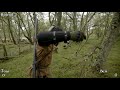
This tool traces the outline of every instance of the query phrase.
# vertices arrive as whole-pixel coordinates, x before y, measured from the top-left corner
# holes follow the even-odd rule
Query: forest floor
[[[103,74],[104,73],[96,74],[91,72],[88,66],[88,63],[84,62],[83,56],[88,52],[93,45],[97,43],[98,40],[95,40],[91,38],[87,42],[79,43],[81,44],[71,42],[71,45],[67,48],[66,49],[63,47],[64,43],[60,43],[58,47],[58,53],[53,52],[53,59],[51,65],[50,65],[52,77],[55,78],[120,78],[120,40],[116,42],[114,46],[113,46],[107,59],[104,65],[104,67],[107,72]],[[29,71],[29,67],[32,65],[33,61],[33,45],[31,49],[32,50],[27,51],[23,53],[19,56],[12,59],[11,59],[4,61],[0,61],[0,78],[29,78],[29,74],[28,76]],[[76,52],[77,50],[81,50],[79,51],[78,52],[76,56]],[[29,48],[29,44],[27,47]]]

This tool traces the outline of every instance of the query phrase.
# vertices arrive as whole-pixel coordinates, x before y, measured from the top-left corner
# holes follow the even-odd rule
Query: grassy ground
[[[28,77],[28,70],[30,69],[28,69],[32,63],[32,57],[33,59],[32,54],[33,53],[28,53],[25,55],[21,55],[20,58],[17,58],[11,59],[7,61],[0,63],[0,69],[8,70],[9,72],[10,73],[5,73],[5,75],[5,77],[2,76],[3,73],[4,75],[4,73],[1,72],[1,73],[0,77],[4,78],[26,78]]]
[[[16,56],[16,58],[10,59],[3,62],[4,61],[0,61],[0,71],[1,69],[0,74],[0,78],[27,78],[28,76],[28,69],[32,63],[33,57],[32,58],[33,54],[32,56],[33,49],[30,50],[30,46],[26,44],[27,45],[21,45],[21,50],[22,54],[19,56],[18,50],[18,46],[14,45],[11,45],[7,46],[8,50],[8,55],[11,56]],[[5,73],[5,77],[4,75]],[[3,70],[5,71],[2,71]]]
[[[110,54],[109,55],[105,64],[106,70],[107,68],[108,73],[104,74],[110,78],[120,78],[120,38],[116,43],[111,50]]]
[[[10,44],[12,43],[9,43],[5,44],[5,45],[7,52],[8,56],[18,56],[19,54],[19,47],[18,49],[19,46],[18,45]],[[20,44],[20,50],[20,51],[22,54],[27,51],[27,50],[32,48],[32,46],[28,44]],[[3,53],[4,53],[2,44],[0,47],[0,57],[3,57]]]
[[[101,77],[106,78],[113,78],[117,76],[118,77],[120,77],[120,41],[117,42],[113,47],[111,51],[109,56],[108,57],[107,62],[105,64],[105,68],[108,72],[103,75],[99,76],[95,74],[94,74],[87,68],[88,64],[83,61],[83,55],[85,55],[90,49],[98,40],[95,40],[91,38],[86,44],[84,44],[85,42],[79,44],[71,42],[71,47],[69,47],[66,49],[63,48],[64,43],[60,43],[58,51],[58,53],[53,53],[53,58],[52,63],[50,67],[51,69],[51,73],[53,78],[96,78]],[[28,74],[29,69],[28,69],[31,65],[33,61],[33,49],[30,50],[32,51],[26,52],[23,54],[18,58],[11,59],[7,61],[1,62],[0,63],[0,69],[3,69],[1,70],[0,74],[0,78],[27,78],[29,77]],[[76,51],[81,48],[82,46],[82,48],[78,53],[76,56]],[[2,70],[4,70],[4,74],[2,71]],[[4,75],[5,73],[5,77]]]

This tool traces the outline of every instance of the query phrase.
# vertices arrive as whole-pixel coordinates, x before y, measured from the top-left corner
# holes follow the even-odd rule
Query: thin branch
[[[73,16],[72,18],[66,11],[66,13],[73,21]]]
[[[85,28],[85,27],[87,24],[93,17],[96,13],[95,11],[92,16],[91,16],[87,22],[86,22],[81,30],[84,28]]]

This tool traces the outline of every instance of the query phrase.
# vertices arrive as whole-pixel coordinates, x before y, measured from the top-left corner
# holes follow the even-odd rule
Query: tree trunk
[[[10,17],[8,16],[7,20],[8,18],[8,27],[12,40],[14,44],[16,44],[15,37],[14,39],[12,28],[11,30],[11,26]]]
[[[5,45],[3,45],[4,55],[5,59],[8,55],[7,52]]]
[[[18,41],[19,47],[18,45],[19,49],[19,57],[20,55],[20,51],[21,53],[20,46],[20,22],[18,20],[18,27],[19,33],[18,38],[19,36]]]
[[[6,35],[3,22],[2,20],[2,28],[4,36],[4,43],[6,43]]]
[[[83,12],[81,17],[80,24],[80,32],[83,26],[83,20],[84,12]]]
[[[99,52],[98,52],[95,63],[94,64],[94,70],[100,71],[101,68],[102,70],[103,66],[104,62],[105,62],[108,55],[112,47],[115,43],[117,40],[117,39],[120,35],[120,13],[119,12],[115,12],[112,20],[111,25],[108,32],[107,33],[106,37],[102,42],[100,46]]]
[[[57,12],[57,17],[56,15],[57,19],[57,26],[60,27],[61,27],[61,24],[62,12]]]
[[[53,25],[55,20],[54,21],[55,17],[55,15],[52,19],[50,14],[52,13],[50,12],[49,12],[49,19],[50,25]]]
[[[73,29],[74,31],[77,30],[77,21],[76,14],[78,13],[74,12],[73,13]]]
[[[23,29],[21,25],[21,23],[20,26],[20,27],[24,36],[28,39],[28,40],[33,46],[33,42],[31,36],[31,32],[27,31],[29,30],[27,29],[22,17],[21,17],[20,13],[17,13],[18,22],[20,23],[20,22],[20,20],[25,28],[27,35],[25,34]]]

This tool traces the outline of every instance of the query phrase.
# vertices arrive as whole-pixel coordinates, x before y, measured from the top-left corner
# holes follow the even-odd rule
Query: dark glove
[[[76,32],[70,32],[71,37],[71,41],[72,40],[77,42],[82,41],[85,39],[86,39],[86,37],[84,33],[79,31],[74,31]]]

